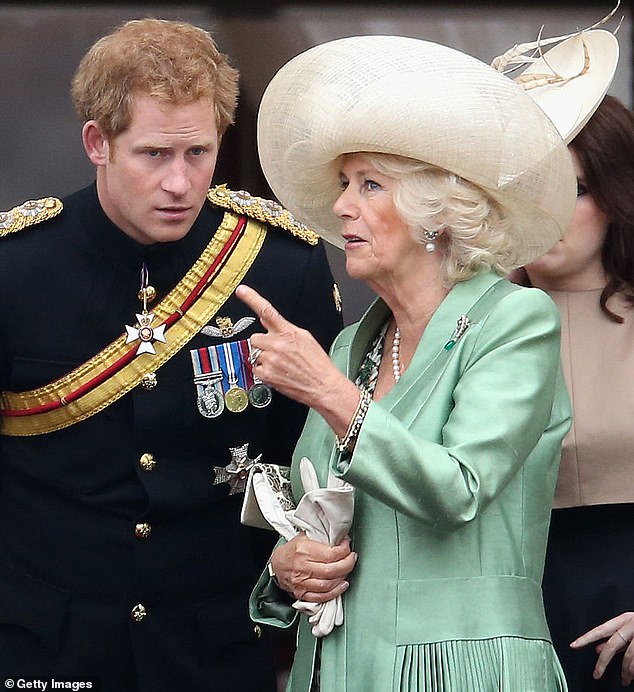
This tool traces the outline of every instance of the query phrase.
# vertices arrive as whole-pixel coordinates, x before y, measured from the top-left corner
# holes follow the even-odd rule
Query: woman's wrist
[[[355,443],[368,410],[372,397],[366,389],[360,387],[359,392],[359,402],[350,421],[347,429],[343,437],[336,436],[336,445],[338,450],[343,453],[351,451]]]

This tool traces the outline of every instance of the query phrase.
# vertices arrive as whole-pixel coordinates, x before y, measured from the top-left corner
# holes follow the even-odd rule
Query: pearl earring
[[[423,233],[423,237],[426,241],[425,248],[427,252],[431,253],[436,250],[436,244],[435,242],[438,237],[439,233],[438,231],[425,230]]]

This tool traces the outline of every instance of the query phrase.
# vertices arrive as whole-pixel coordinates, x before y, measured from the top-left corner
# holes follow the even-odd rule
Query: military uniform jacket
[[[59,674],[99,678],[102,692],[253,691],[274,690],[272,662],[264,640],[247,616],[248,593],[270,550],[269,533],[240,525],[241,493],[231,494],[228,482],[218,483],[216,470],[231,463],[230,449],[247,444],[248,457],[288,464],[307,411],[275,392],[269,406],[207,418],[199,414],[191,351],[214,344],[243,339],[262,328],[257,319],[234,336],[220,336],[214,317],[206,334],[199,333],[157,371],[155,388],[136,387],[99,413],[55,432],[28,436],[0,436],[0,673],[4,676]],[[65,198],[63,211],[56,217],[0,239],[0,391],[28,391],[59,378],[96,354],[136,322],[141,266],[145,263],[159,300],[177,284],[199,256],[226,212],[207,203],[187,236],[178,242],[139,246],[113,225],[101,210],[94,185]],[[321,243],[314,247],[284,230],[271,227],[243,282],[265,295],[288,319],[310,330],[326,348],[342,325],[333,297],[333,281]],[[253,314],[233,294],[216,313],[236,324]]]
[[[433,314],[406,372],[383,399],[371,403],[351,456],[338,454],[332,432],[321,417],[312,411],[295,451],[291,476],[296,500],[303,494],[297,464],[304,455],[312,460],[323,487],[329,470],[355,486],[354,515],[350,536],[359,560],[349,577],[350,587],[343,596],[344,622],[321,642],[320,680],[322,692],[410,692],[414,690],[434,692],[552,692],[565,689],[565,682],[550,640],[540,589],[551,504],[554,493],[562,439],[570,424],[570,407],[559,363],[559,318],[549,297],[537,289],[511,289],[495,274],[485,273],[455,286]],[[370,343],[390,314],[378,300],[357,325],[346,328],[332,347],[333,362],[353,380]],[[316,643],[304,614],[288,690],[309,692]],[[294,615],[291,607],[285,613],[282,600],[266,602],[272,589],[263,575],[251,598],[251,614],[258,621],[285,626]],[[455,325],[462,314],[471,318],[462,336]]]

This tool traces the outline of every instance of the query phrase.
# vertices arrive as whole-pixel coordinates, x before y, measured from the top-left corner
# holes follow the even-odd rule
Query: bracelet
[[[356,440],[368,410],[372,398],[369,392],[365,388],[360,388],[360,397],[359,402],[351,420],[347,430],[343,438],[336,436],[336,446],[339,452],[345,452],[351,450],[352,443]]]

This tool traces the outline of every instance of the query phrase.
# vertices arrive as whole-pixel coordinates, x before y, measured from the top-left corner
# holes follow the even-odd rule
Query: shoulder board
[[[254,196],[245,191],[231,191],[224,185],[219,185],[209,190],[207,196],[208,200],[215,205],[249,217],[261,222],[287,230],[293,235],[312,245],[316,245],[319,237],[316,233],[294,218],[290,212],[276,202],[266,199]]]
[[[6,212],[0,212],[0,238],[57,216],[62,211],[63,205],[60,199],[52,197],[48,197],[40,199],[27,201],[20,205]]]

